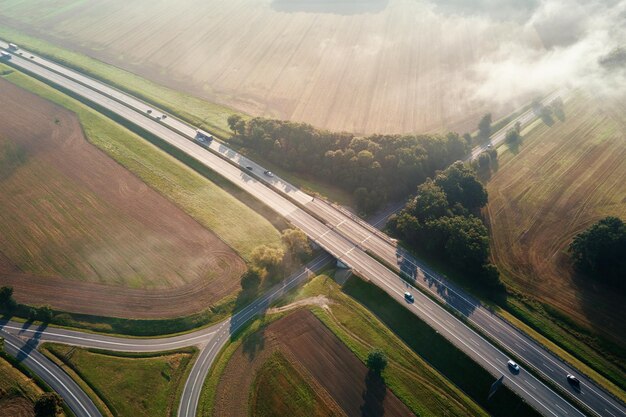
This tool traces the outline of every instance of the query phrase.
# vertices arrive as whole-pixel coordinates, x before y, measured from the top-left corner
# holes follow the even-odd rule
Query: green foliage
[[[289,250],[290,254],[301,259],[305,259],[312,254],[312,250],[310,245],[306,234],[302,230],[298,229],[286,229],[282,234],[281,238],[284,244]]]
[[[487,203],[487,193],[481,183],[477,180],[475,172],[458,161],[439,174],[434,181],[430,179],[418,187],[416,196],[408,202],[402,211],[396,216],[392,216],[388,224],[390,233],[400,238],[413,249],[421,249],[446,261],[453,267],[479,277],[482,284],[491,288],[499,285],[499,276],[496,268],[488,263],[489,253],[489,241],[487,229],[479,218],[469,213],[476,212]]]
[[[49,392],[41,395],[36,401],[34,405],[34,409],[36,417],[54,417],[62,406],[63,402],[59,395],[54,392]]]
[[[439,186],[446,194],[449,206],[453,207],[458,204],[471,211],[481,208],[486,204],[488,199],[487,192],[481,183],[477,179],[474,171],[459,161],[455,163],[442,172],[437,175],[435,179],[435,184]]]
[[[369,369],[376,374],[380,375],[386,367],[388,363],[388,360],[384,352],[378,349],[374,349],[368,353],[366,363]]]
[[[481,139],[486,140],[490,137],[492,132],[491,125],[492,121],[492,117],[491,113],[487,113],[479,122],[478,127],[479,132],[478,134]]]
[[[261,245],[254,249],[251,255],[251,259],[254,266],[260,269],[265,269],[270,270],[278,266],[282,263],[285,254],[283,249],[278,247],[266,245]]]
[[[4,286],[0,288],[0,310],[11,311],[17,307],[17,303],[13,297],[13,287]]]
[[[626,226],[622,220],[616,217],[606,217],[576,236],[570,245],[569,249],[576,268],[595,279],[615,286],[624,294],[624,280],[626,272]]]
[[[247,147],[252,148],[269,161],[287,170],[314,176],[327,182],[332,183],[352,193],[359,208],[369,213],[391,199],[403,198],[430,175],[463,157],[470,149],[467,140],[452,132],[444,136],[426,135],[373,135],[366,137],[357,137],[348,133],[340,133],[318,130],[306,124],[260,118],[255,118],[247,122],[233,115],[228,121],[237,140]]]

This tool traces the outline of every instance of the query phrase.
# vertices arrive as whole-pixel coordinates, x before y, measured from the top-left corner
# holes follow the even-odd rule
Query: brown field
[[[17,299],[50,304],[54,307],[82,313],[116,315],[132,312],[141,317],[164,317],[177,304],[186,312],[221,298],[238,288],[240,276],[246,265],[228,246],[173,204],[85,140],[80,124],[74,114],[0,79],[0,159],[0,208],[0,284],[15,286]]]
[[[609,288],[596,284],[576,275],[571,267],[566,251],[572,237],[601,218],[610,215],[626,218],[626,99],[591,99],[578,95],[566,103],[565,121],[557,121],[551,128],[541,123],[527,133],[517,156],[509,151],[501,154],[499,169],[488,184],[489,199],[488,214],[491,227],[493,257],[510,285],[522,292],[533,296],[558,308],[577,320],[626,344],[626,331],[623,320],[626,315],[626,301]]]
[[[479,117],[490,110],[499,116],[525,101],[529,95],[503,100],[501,105],[488,94],[478,97],[474,94],[480,84],[473,70],[485,55],[495,53],[511,39],[541,49],[544,42],[535,29],[524,27],[515,21],[506,21],[483,14],[465,17],[463,7],[450,2],[433,3],[401,0],[372,0],[333,2],[326,0],[185,0],[174,2],[142,0],[85,0],[0,0],[0,23],[93,57],[172,88],[252,114],[312,123],[318,127],[360,133],[385,133],[437,131],[448,129],[463,131],[473,129]],[[499,8],[510,7],[511,15],[525,11],[525,5],[511,2]]]
[[[320,415],[370,415],[364,411],[384,410],[384,416],[406,416],[412,414],[400,400],[383,386],[372,382],[368,377],[368,371],[365,365],[308,310],[299,310],[271,324],[263,330],[248,337],[235,352],[227,364],[216,391],[214,414],[221,417],[249,415],[249,411],[254,415],[258,410],[248,410],[249,405],[256,403],[251,392],[257,374],[269,360],[276,361],[276,353],[280,355],[281,360],[287,360],[303,381],[316,392],[317,411]],[[280,403],[277,399],[273,404]]]

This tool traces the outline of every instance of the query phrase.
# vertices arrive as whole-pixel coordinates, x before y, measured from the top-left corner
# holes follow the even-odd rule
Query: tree
[[[278,247],[265,245],[261,245],[254,249],[251,255],[251,259],[254,265],[262,269],[270,269],[274,268],[282,263],[284,256],[284,250]]]
[[[13,296],[13,288],[11,287],[5,286],[0,288],[0,308],[10,311],[17,307],[17,303]]]
[[[626,267],[626,226],[622,220],[616,217],[607,217],[594,224],[586,230],[575,236],[569,248],[575,267],[580,271],[594,278],[617,286],[624,292],[624,282]]]
[[[475,172],[465,165],[460,160],[450,166],[444,171],[438,174],[435,179],[435,184],[442,188],[447,197],[449,207],[452,207],[458,203],[470,211],[481,208],[487,203],[488,199],[487,192],[476,176]]]
[[[301,230],[297,229],[288,229],[283,232],[281,237],[283,242],[287,247],[290,253],[295,256],[302,258],[305,258],[311,255],[312,251],[309,243],[307,235]]]
[[[416,197],[411,201],[407,207],[407,211],[414,215],[420,222],[424,222],[430,220],[446,215],[448,212],[448,201],[445,193],[442,188],[435,184],[432,179],[428,178],[425,182],[418,187]]]
[[[55,417],[60,407],[62,407],[63,401],[58,394],[53,392],[48,392],[50,393],[45,393],[39,396],[34,405],[34,409],[36,417]]]
[[[489,138],[491,135],[491,129],[492,117],[491,113],[488,113],[480,120],[478,125],[479,133],[479,137],[485,140]]]
[[[54,316],[53,311],[51,307],[46,305],[41,307],[37,308],[37,319],[45,323],[47,323],[51,322]]]
[[[380,375],[387,365],[388,361],[386,355],[380,349],[376,349],[369,352],[366,363],[369,369],[376,374]]]
[[[246,123],[240,115],[236,114],[233,114],[228,117],[227,122],[231,131],[236,134],[241,135],[245,134]]]

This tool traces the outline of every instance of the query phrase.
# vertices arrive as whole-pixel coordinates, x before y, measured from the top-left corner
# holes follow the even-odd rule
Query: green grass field
[[[256,375],[250,394],[250,417],[257,417],[306,416],[317,417],[330,416],[334,414],[319,397],[315,391],[303,378],[280,352],[276,352],[266,361]]]
[[[45,349],[60,360],[80,377],[106,405],[112,415],[118,417],[163,417],[176,416],[179,398],[195,352],[191,349],[153,354],[122,354],[69,347],[64,345],[45,344]]]
[[[0,64],[0,70],[5,73],[4,78],[17,85],[56,103],[76,113],[90,142],[97,146],[152,187],[174,202],[203,225],[211,230],[244,258],[249,259],[250,252],[259,244],[278,244],[280,240],[280,232],[266,219],[247,206],[250,200],[255,200],[244,193],[236,190],[231,194],[167,154],[148,143],[140,137],[81,103],[40,82],[17,71],[8,72],[9,68]],[[261,203],[251,203],[253,207]]]

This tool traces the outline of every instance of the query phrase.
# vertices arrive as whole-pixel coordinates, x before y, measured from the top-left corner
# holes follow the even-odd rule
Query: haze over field
[[[316,0],[233,0],[131,1],[60,0],[53,3],[41,0],[0,0],[0,22],[68,46],[166,85],[252,114],[309,122],[319,127],[360,133],[453,130],[472,130],[478,118],[489,110],[500,116],[538,95],[564,85],[614,92],[623,90],[626,83],[624,66],[607,70],[598,60],[620,45],[626,45],[626,1],[585,2],[554,0],[497,1],[486,0],[469,2],[454,0],[440,2],[397,0],[344,1]]]

